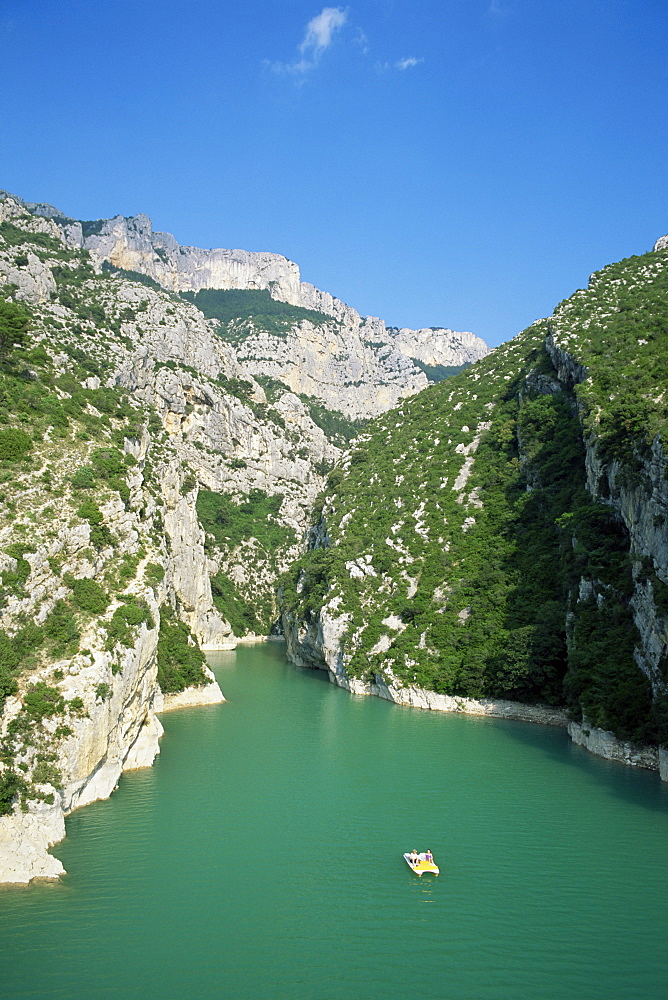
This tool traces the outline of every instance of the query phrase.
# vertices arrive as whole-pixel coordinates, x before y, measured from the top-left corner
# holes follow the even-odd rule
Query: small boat
[[[413,871],[419,876],[426,872],[431,873],[435,875],[439,875],[440,870],[433,861],[427,861],[425,853],[418,854],[418,861],[414,863],[409,853],[404,853],[403,856],[406,862]]]

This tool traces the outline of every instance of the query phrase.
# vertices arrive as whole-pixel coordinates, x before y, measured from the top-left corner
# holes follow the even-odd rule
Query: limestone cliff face
[[[472,363],[485,356],[488,352],[487,346],[480,338],[469,332],[460,332],[442,328],[430,328],[415,330],[404,328],[397,330],[389,328],[387,332],[388,343],[397,351],[406,357],[420,361],[428,366],[458,366],[468,363]]]
[[[96,552],[91,543],[91,525],[71,522],[72,510],[69,503],[61,504],[59,515],[43,516],[26,556],[30,566],[30,588],[23,597],[9,598],[1,612],[2,627],[11,631],[15,622],[32,618],[40,624],[70,592],[63,578],[105,580],[121,559],[136,564],[134,577],[122,598],[114,599],[104,616],[90,620],[80,638],[81,652],[62,660],[48,660],[21,680],[19,693],[7,700],[0,721],[0,736],[11,740],[12,723],[22,718],[23,696],[41,683],[55,688],[64,700],[66,727],[61,714],[43,719],[31,741],[19,746],[13,763],[29,772],[45,753],[53,755],[59,781],[45,773],[37,787],[50,801],[30,800],[24,813],[17,806],[11,815],[0,816],[0,881],[26,882],[36,877],[53,877],[63,872],[61,863],[45,852],[65,835],[64,817],[77,808],[110,795],[124,770],[151,765],[163,730],[156,712],[172,707],[158,687],[156,653],[161,606],[167,603],[177,608],[204,646],[222,649],[234,641],[230,628],[213,608],[201,528],[194,513],[193,494],[182,496],[183,472],[171,462],[158,471],[165,501],[150,494],[145,474],[151,442],[147,434],[139,441],[126,443],[139,459],[129,483],[132,495],[129,508],[113,496],[100,506],[115,545]],[[138,599],[146,610],[145,618],[121,644],[109,645],[107,627],[125,599]],[[186,704],[221,702],[224,696],[210,673],[208,685],[186,692]],[[163,567],[162,582],[147,583],[144,575],[148,563]],[[164,534],[157,544],[148,529],[156,516],[164,522]],[[6,546],[17,535],[10,525],[0,530],[0,545]],[[34,489],[30,503],[40,502]],[[51,465],[57,483],[59,470]]]
[[[99,261],[107,260],[115,266],[147,274],[170,291],[196,291],[206,288],[222,288],[272,289],[279,299],[301,306],[300,275],[297,265],[279,254],[222,249],[204,249],[180,246],[171,234],[153,231],[151,220],[144,214],[129,218],[121,216],[92,223],[76,223],[64,227],[69,243],[86,248]]]
[[[34,741],[20,748],[14,764],[32,769],[40,753],[55,753],[60,779],[56,786],[46,774],[40,789],[52,797],[53,802],[29,801],[26,813],[17,808],[11,815],[0,816],[0,881],[26,882],[36,877],[52,877],[63,872],[60,862],[46,853],[47,848],[64,836],[64,817],[74,809],[111,794],[123,770],[150,765],[159,751],[158,742],[163,730],[155,711],[167,708],[157,682],[156,651],[161,604],[173,602],[203,640],[220,649],[231,638],[229,629],[212,607],[200,527],[185,508],[180,510],[181,517],[170,516],[169,506],[187,508],[187,497],[172,502],[168,488],[165,522],[166,537],[170,538],[170,552],[150,544],[142,525],[119,504],[105,504],[106,522],[119,541],[119,550],[126,556],[140,558],[134,583],[124,593],[138,597],[149,612],[126,644],[109,648],[105,626],[122,603],[114,600],[104,618],[93,620],[81,637],[82,651],[69,659],[47,662],[23,681],[18,696],[8,699],[1,717],[0,731],[5,740],[22,708],[22,696],[37,684],[55,684],[66,705],[81,706],[69,711],[65,735],[59,736],[62,718],[45,718]],[[2,625],[8,629],[19,614],[41,620],[67,595],[67,588],[52,568],[60,561],[63,573],[78,579],[96,577],[109,563],[109,551],[94,555],[90,545],[90,527],[73,530],[62,524],[55,538],[53,529],[40,537],[35,553],[28,553],[35,584],[26,598],[8,602],[2,613]],[[224,700],[211,674],[208,686],[190,691],[192,704]],[[148,586],[142,575],[149,558],[164,567],[165,575],[160,585]],[[175,489],[179,480],[173,469],[165,468],[163,481]],[[1,542],[12,536],[5,530]]]
[[[660,439],[656,437],[647,453],[637,456],[641,467],[632,478],[620,462],[601,459],[599,439],[595,433],[584,433],[587,487],[592,496],[610,505],[617,513],[628,532],[630,557],[633,563],[634,591],[631,601],[634,619],[641,640],[634,653],[637,664],[650,681],[655,697],[664,695],[668,688],[663,668],[668,656],[668,617],[656,601],[655,586],[647,575],[648,563],[657,581],[668,584],[668,522],[665,514],[668,509],[668,462]],[[553,327],[547,342],[548,350],[564,384],[570,387],[584,383],[589,377],[588,371],[562,344],[558,327]]]
[[[306,322],[296,323],[285,340],[259,330],[243,336],[237,359],[245,375],[262,375],[280,379],[297,394],[306,394],[353,420],[376,416],[430,384],[420,365],[453,367],[469,363],[489,353],[485,342],[473,335],[443,328],[415,330],[387,328],[381,319],[361,316],[353,307],[301,280],[299,266],[279,254],[180,246],[171,234],[154,231],[147,215],[83,222],[67,218],[53,206],[23,202],[10,196],[3,203],[6,211],[30,213],[35,230],[61,236],[69,246],[87,250],[99,267],[105,260],[116,267],[145,274],[173,293],[206,289],[268,290],[274,299],[331,316],[332,323],[318,326]],[[31,301],[44,301],[56,289],[48,270],[44,274],[35,259]],[[20,277],[27,290],[27,272]],[[16,275],[12,272],[6,279],[14,282]]]
[[[374,317],[363,318],[353,307],[301,280],[298,265],[278,254],[180,246],[171,234],[153,231],[150,218],[142,214],[129,218],[121,216],[89,223],[61,220],[62,231],[70,245],[87,249],[95,260],[148,275],[165,288],[175,292],[221,289],[268,290],[274,299],[332,316],[333,323],[322,328],[308,323],[296,324],[285,342],[260,331],[242,344],[237,358],[246,373],[280,378],[297,393],[305,393],[354,419],[377,415],[428,385],[428,380],[414,359],[431,366],[460,366],[482,357],[489,351],[484,341],[470,333],[459,333],[445,328],[429,330],[387,329],[383,321]]]
[[[297,394],[304,394],[320,401],[329,409],[339,411],[352,420],[369,418],[390,409],[404,398],[415,394],[428,385],[428,379],[406,356],[393,348],[391,344],[370,346],[363,338],[364,328],[359,325],[340,325],[336,323],[318,325],[305,321],[288,333],[285,339],[272,336],[264,331],[258,331],[243,339],[237,347],[237,360],[247,375],[272,377],[286,384]]]
[[[0,719],[0,738],[11,750],[17,771],[35,778],[23,812],[17,801],[11,813],[0,817],[0,881],[19,882],[58,875],[63,868],[46,850],[64,835],[64,819],[72,810],[112,793],[123,770],[151,764],[163,729],[156,714],[179,706],[222,701],[223,695],[210,673],[207,685],[165,695],[157,684],[157,646],[162,608],[172,608],[204,649],[230,648],[237,641],[231,627],[214,604],[209,576],[222,571],[252,595],[272,592],[275,573],[284,568],[288,548],[275,565],[249,573],[249,547],[212,557],[195,508],[200,488],[231,494],[240,501],[253,489],[281,498],[279,519],[298,551],[311,504],[340,453],[313,422],[301,400],[287,391],[269,408],[263,388],[253,382],[238,396],[232,393],[244,374],[231,349],[196,308],[172,295],[125,280],[97,275],[63,243],[62,227],[49,218],[30,216],[20,202],[0,199],[0,218],[25,235],[0,240],[0,280],[15,287],[14,298],[31,306],[31,342],[44,369],[44,392],[60,422],[36,436],[31,454],[3,491],[0,513],[0,572],[3,584],[0,628],[12,638],[26,621],[42,628],[61,607],[72,609],[80,628],[79,652],[54,659],[47,648],[19,679],[19,690],[6,700]],[[111,600],[105,612],[81,615],[72,604],[72,587],[80,580],[94,581]],[[61,702],[55,713],[28,719],[24,699],[43,685]],[[111,480],[104,471],[93,491],[72,486],[76,473],[91,468],[95,457],[117,463]],[[35,737],[31,744],[20,736],[28,723]],[[134,617],[119,620],[117,615],[129,606]],[[23,584],[9,584],[21,569]],[[80,379],[85,399],[76,397]]]

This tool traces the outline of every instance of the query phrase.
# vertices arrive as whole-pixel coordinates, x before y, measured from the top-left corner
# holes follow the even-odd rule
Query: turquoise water
[[[407,710],[372,698],[355,698],[327,683],[324,675],[286,665],[282,645],[268,644],[210,656],[228,703],[167,714],[161,754],[154,768],[125,775],[112,799],[79,811],[68,819],[68,838],[54,849],[70,873],[62,881],[0,891],[0,996],[11,998],[291,1000],[623,1000],[664,1000],[668,995],[667,959],[668,792],[655,775],[600,761],[570,744],[563,732],[542,726]],[[442,871],[440,878],[415,877],[400,856],[412,848],[431,848]]]

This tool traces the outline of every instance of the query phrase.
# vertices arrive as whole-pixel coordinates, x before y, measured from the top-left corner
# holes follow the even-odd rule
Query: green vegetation
[[[163,692],[179,692],[188,687],[206,685],[209,681],[203,669],[205,659],[189,629],[184,623],[178,620],[169,605],[162,605],[160,612],[160,627],[157,650],[158,682]]]
[[[332,547],[311,551],[294,565],[283,581],[283,609],[308,626],[328,602],[348,618],[343,657],[348,672],[365,677],[386,673],[401,681],[456,696],[501,697],[563,705],[579,718],[635,741],[668,742],[668,698],[652,698],[651,685],[634,660],[640,642],[630,602],[634,589],[630,536],[615,504],[623,487],[650,490],[644,461],[652,440],[665,434],[668,381],[665,346],[668,330],[668,253],[630,259],[594,275],[588,290],[561,304],[549,322],[540,322],[469,369],[429,389],[369,425],[343,471],[334,470],[318,507]],[[576,359],[574,382],[560,384],[544,342],[551,336]],[[619,461],[616,472],[607,467],[594,496],[586,489],[585,446],[588,438],[604,462]],[[657,613],[664,616],[662,583],[650,567],[646,571],[654,589]]]
[[[41,232],[29,232],[8,221],[3,221],[0,225],[0,235],[9,244],[17,246],[29,245],[39,250],[50,251],[51,255],[57,257],[64,253],[64,246],[57,238]]]
[[[310,416],[314,423],[323,430],[327,437],[335,444],[344,448],[351,440],[361,433],[369,422],[365,420],[352,420],[344,416],[341,412],[328,408],[315,398],[302,393],[298,396],[306,406]],[[264,389],[269,404],[275,403],[285,392],[292,392],[289,386],[279,380],[269,376],[257,375],[254,380]],[[246,383],[249,389],[251,383]]]
[[[553,334],[596,376],[578,387],[576,394],[588,413],[586,427],[598,435],[601,455],[604,459],[618,458],[633,466],[657,434],[661,434],[665,444],[666,410],[668,403],[660,389],[668,379],[668,358],[665,348],[668,331],[668,251],[657,251],[612,264],[593,276],[587,291],[581,291],[559,305],[550,324]]]
[[[249,380],[233,377],[227,377],[223,375],[219,375],[216,382],[228,393],[246,402],[253,393],[253,385]]]
[[[0,364],[5,364],[15,347],[26,347],[28,342],[29,313],[20,304],[4,299],[0,299]]]
[[[68,656],[72,656],[77,652],[80,633],[73,610],[65,600],[59,600],[47,617],[42,628],[43,640],[50,645],[50,656],[54,658],[62,658]]]
[[[90,457],[91,465],[81,467],[72,479],[72,484],[75,489],[87,489],[93,487],[96,483],[101,481],[107,483],[110,489],[115,490],[126,504],[130,498],[130,492],[125,479],[128,469],[136,464],[132,456],[122,453],[118,448],[112,447],[94,449]],[[125,432],[121,431],[121,438]]]
[[[113,545],[113,538],[108,527],[104,522],[104,517],[98,505],[92,499],[86,499],[80,505],[77,510],[78,516],[87,521],[90,526],[90,537],[91,543],[98,551],[109,545]]]
[[[27,688],[23,698],[23,709],[27,716],[34,721],[41,722],[45,717],[60,714],[65,710],[65,700],[59,690],[48,685],[41,680]]]
[[[223,617],[228,621],[237,636],[242,636],[248,633],[252,633],[261,635],[268,634],[276,616],[276,610],[272,601],[265,596],[262,602],[245,597],[241,591],[225,573],[221,572],[211,577],[211,587],[214,604]]]
[[[87,238],[92,235],[97,235],[101,232],[106,220],[98,219],[100,220],[85,220],[81,222],[83,238]]]
[[[20,636],[10,638],[4,631],[0,631],[0,712],[3,707],[7,697],[16,693],[18,689],[16,678],[22,660],[26,650],[21,648]]]
[[[11,768],[7,768],[0,773],[0,816],[11,813],[13,809],[13,800],[23,788],[24,782],[22,778]]]
[[[321,428],[328,438],[337,446],[344,447],[364,430],[370,421],[361,419],[351,420],[338,411],[329,409],[313,397],[300,393],[299,398],[306,404],[310,416],[314,423]]]
[[[219,320],[221,336],[233,343],[237,343],[247,336],[251,328],[263,330],[275,336],[284,338],[288,331],[304,321],[317,325],[336,323],[335,318],[323,313],[292,305],[273,299],[268,290],[236,290],[202,289],[197,292],[182,292],[182,297],[195,304],[207,318]]]
[[[33,443],[31,439],[26,432],[20,429],[12,428],[7,429],[0,429],[0,461],[9,461],[13,462],[25,458],[32,449]]]
[[[144,577],[147,583],[155,589],[162,581],[164,579],[165,571],[162,565],[154,563],[148,563],[145,568]]]
[[[275,403],[284,393],[292,391],[288,385],[277,379],[268,376],[260,375],[254,376],[256,382],[261,385],[265,392],[268,402],[271,404]]]
[[[79,631],[73,611],[68,603],[62,600],[57,602],[41,627],[29,620],[11,636],[6,632],[0,629],[0,712],[7,696],[15,694],[18,689],[17,678],[40,662],[43,655],[53,659],[75,654],[78,648]]]
[[[197,501],[198,517],[207,535],[206,547],[211,553],[239,559],[256,567],[266,565],[275,579],[278,565],[284,554],[295,541],[293,532],[280,522],[279,515],[282,504],[282,496],[270,496],[257,488],[241,499],[200,489]],[[259,634],[268,634],[277,616],[276,598],[271,587],[249,583],[246,588],[234,584],[224,570],[210,578],[214,603],[222,615],[229,621],[238,636],[250,631]]]
[[[445,380],[464,371],[470,367],[470,362],[459,366],[446,366],[442,365],[430,366],[415,358],[410,359],[416,366],[422,370],[430,381],[436,384]]]
[[[91,578],[74,579],[71,585],[73,593],[73,600],[76,606],[81,610],[94,615],[99,615],[104,614],[109,605],[109,599],[107,594],[97,581]]]
[[[131,648],[135,641],[137,630],[143,625],[150,629],[156,626],[147,603],[143,599],[134,595],[119,595],[120,606],[114,611],[110,621],[104,623],[104,627],[107,634],[105,648],[110,651],[120,647]]]
[[[212,536],[217,545],[234,546],[252,537],[256,538],[265,548],[277,549],[286,541],[286,529],[276,520],[282,504],[282,496],[271,496],[258,489],[254,489],[238,503],[230,496],[200,489],[197,501],[197,511],[199,519],[205,531]]]
[[[149,276],[141,272],[119,268],[112,264],[108,261],[104,261],[102,265],[103,273],[140,283],[157,291],[163,291],[159,283]]]

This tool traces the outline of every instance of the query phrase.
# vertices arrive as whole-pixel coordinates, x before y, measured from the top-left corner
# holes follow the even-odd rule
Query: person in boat
[[[425,854],[425,861],[429,864],[433,863],[433,856],[430,850],[428,848]]]
[[[420,858],[416,850],[414,849],[409,856],[410,863],[414,866],[418,864],[420,860]]]

